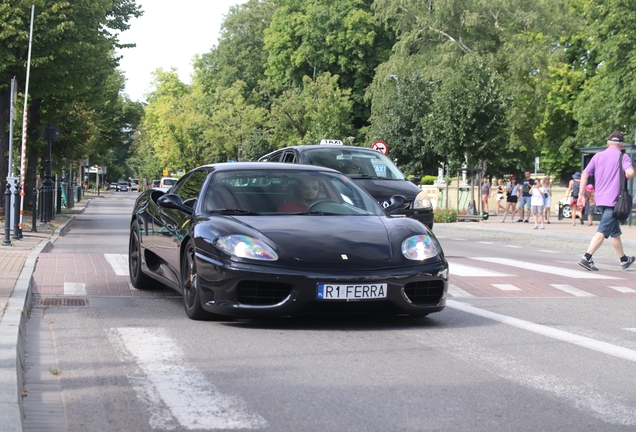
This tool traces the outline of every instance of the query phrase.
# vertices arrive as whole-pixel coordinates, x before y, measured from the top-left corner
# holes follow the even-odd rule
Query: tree
[[[280,97],[275,97],[272,102],[270,121],[274,140],[281,148],[287,145],[308,144],[316,144],[322,139],[345,139],[352,133],[351,124],[351,117],[352,103],[350,99],[351,90],[341,90],[338,86],[338,76],[324,73],[314,81],[306,75],[303,80],[303,86],[284,91]]]
[[[369,108],[364,100],[365,89],[371,83],[376,66],[387,59],[393,42],[393,36],[378,24],[372,12],[370,0],[344,0],[336,2],[325,0],[309,2],[298,0],[280,0],[271,24],[266,32],[265,47],[269,54],[266,73],[274,85],[279,88],[298,88],[306,75],[314,80],[326,71],[341,78],[339,84],[342,89],[350,89],[353,106],[354,124],[357,130],[366,124],[369,114]]]
[[[438,153],[447,157],[452,161],[465,161],[469,168],[476,167],[497,157],[506,139],[505,130],[507,123],[507,102],[502,90],[502,82],[495,72],[484,63],[480,57],[468,55],[461,60],[456,74],[443,81],[432,97],[431,112],[423,119],[425,131],[429,134],[431,142],[435,141],[435,147]]]
[[[40,122],[62,116],[74,103],[79,108],[77,112],[89,116],[99,113],[86,107],[100,90],[100,85],[106,82],[117,66],[118,59],[113,55],[114,48],[119,47],[117,32],[126,30],[130,19],[142,13],[133,0],[97,0],[90,2],[60,2],[49,0],[38,0],[35,7],[32,65],[29,87],[29,147],[27,180],[30,185],[34,183],[41,147],[37,140],[42,129]],[[31,4],[25,1],[19,2],[0,0],[0,22],[4,23],[0,30],[0,128],[4,129],[8,121],[8,85],[12,76],[19,76],[21,86],[24,82],[29,32]],[[4,157],[8,149],[6,136],[0,133],[0,178],[4,178],[8,172]],[[85,119],[83,123],[87,126],[91,120]],[[102,100],[113,98],[105,94]],[[103,90],[109,92],[112,86]]]

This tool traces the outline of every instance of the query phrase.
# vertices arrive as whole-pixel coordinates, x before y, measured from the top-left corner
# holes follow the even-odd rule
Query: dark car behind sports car
[[[398,194],[405,196],[407,200],[406,207],[394,213],[420,221],[432,230],[434,222],[434,213],[432,204],[427,194],[414,184],[410,182],[388,157],[378,151],[364,147],[324,144],[322,145],[308,145],[294,146],[281,149],[261,157],[259,161],[294,163],[325,166],[343,172],[368,192],[384,207],[388,207],[391,196]],[[358,167],[350,171],[350,167]]]
[[[311,313],[377,313],[423,315],[443,310],[446,301],[448,265],[437,239],[425,226],[409,218],[389,216],[392,212],[404,205],[404,197],[394,196],[389,207],[383,210],[374,199],[347,176],[325,167],[274,163],[228,163],[202,166],[188,173],[167,193],[157,189],[144,192],[136,200],[130,227],[129,260],[131,282],[136,288],[150,289],[160,282],[183,294],[185,312],[191,319],[207,319],[218,315],[253,316],[287,316]],[[309,206],[298,196],[312,191],[315,197]]]

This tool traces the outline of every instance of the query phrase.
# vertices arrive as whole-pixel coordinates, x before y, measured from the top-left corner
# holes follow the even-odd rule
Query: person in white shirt
[[[539,227],[544,230],[544,221],[543,212],[544,198],[543,193],[541,189],[541,184],[536,178],[530,189],[531,197],[531,210],[533,214],[535,224],[533,229],[538,229]]]

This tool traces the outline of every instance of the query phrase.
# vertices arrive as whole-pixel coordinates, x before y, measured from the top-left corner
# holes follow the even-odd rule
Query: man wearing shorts
[[[519,210],[519,219],[516,221],[519,223],[523,222],[528,224],[531,211],[531,195],[530,190],[534,183],[534,179],[530,179],[530,172],[526,170],[524,179],[521,180],[520,186],[522,190],[522,194],[520,198],[518,210]],[[527,218],[524,221],[524,208],[526,205],[528,209]]]
[[[619,132],[613,132],[609,137],[607,143],[607,149],[595,155],[583,172],[581,179],[581,190],[585,190],[587,182],[589,176],[593,175],[595,179],[595,190],[596,204],[602,215],[598,229],[591,241],[587,251],[578,264],[591,271],[599,271],[594,264],[592,257],[593,253],[598,249],[606,238],[611,238],[611,243],[620,258],[620,263],[623,270],[627,270],[635,260],[635,256],[625,256],[621,239],[620,221],[614,217],[614,208],[620,187],[619,155],[624,144],[623,134]],[[620,161],[622,168],[625,172],[625,179],[633,178],[634,170],[630,157],[623,153]],[[580,193],[578,200],[578,207],[584,207],[586,199],[585,194]]]

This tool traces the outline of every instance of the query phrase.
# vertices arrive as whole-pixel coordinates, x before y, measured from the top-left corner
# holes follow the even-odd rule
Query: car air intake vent
[[[249,281],[241,281],[238,286],[238,299],[240,303],[248,305],[273,305],[281,302],[288,297],[291,292],[292,287],[290,285],[271,282]]]
[[[405,294],[413,304],[421,305],[430,304],[437,304],[442,299],[444,286],[442,280],[426,280],[406,284],[405,289],[404,287]]]

